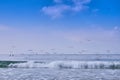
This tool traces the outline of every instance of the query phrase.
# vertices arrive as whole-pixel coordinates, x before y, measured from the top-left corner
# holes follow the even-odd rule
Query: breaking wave
[[[10,68],[50,68],[65,69],[120,69],[120,62],[118,61],[58,61],[46,62],[42,62],[28,61],[29,62],[19,63],[12,63],[7,66]]]

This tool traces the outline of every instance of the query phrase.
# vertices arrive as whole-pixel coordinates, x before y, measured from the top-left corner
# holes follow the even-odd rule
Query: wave
[[[0,68],[7,68],[9,64],[11,64],[14,63],[12,64],[17,63],[25,63],[27,61],[0,61]]]
[[[110,61],[58,61],[46,62],[42,62],[28,61],[29,62],[21,63],[12,63],[7,66],[10,68],[50,68],[65,69],[120,69],[120,62],[116,61],[115,62],[113,61],[108,62]]]

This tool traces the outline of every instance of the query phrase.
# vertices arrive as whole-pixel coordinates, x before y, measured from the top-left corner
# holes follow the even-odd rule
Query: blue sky
[[[120,53],[120,22],[120,4],[119,6],[120,0],[0,0],[0,49],[0,53],[7,53],[14,50],[15,53],[27,53],[27,51],[31,49],[35,52],[44,53],[50,52],[51,53],[76,53],[80,52],[80,53],[84,51],[84,53],[107,53],[110,49],[111,53]],[[56,49],[53,51],[51,50]]]

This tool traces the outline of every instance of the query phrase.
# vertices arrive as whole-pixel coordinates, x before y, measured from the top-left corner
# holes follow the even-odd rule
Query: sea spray
[[[40,62],[30,61],[28,61],[24,63],[12,63],[8,65],[8,67],[13,68],[49,68],[64,69],[120,69],[120,62],[116,61],[115,62],[113,61],[56,61],[48,62],[44,63],[46,62],[42,62],[38,63]]]

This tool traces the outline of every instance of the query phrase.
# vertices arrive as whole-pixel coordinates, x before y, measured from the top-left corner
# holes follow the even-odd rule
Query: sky
[[[44,53],[59,54],[99,54],[119,54],[120,52],[120,4],[119,6],[120,0],[0,0],[0,54],[7,54],[11,53],[18,54],[39,53],[40,54]]]

